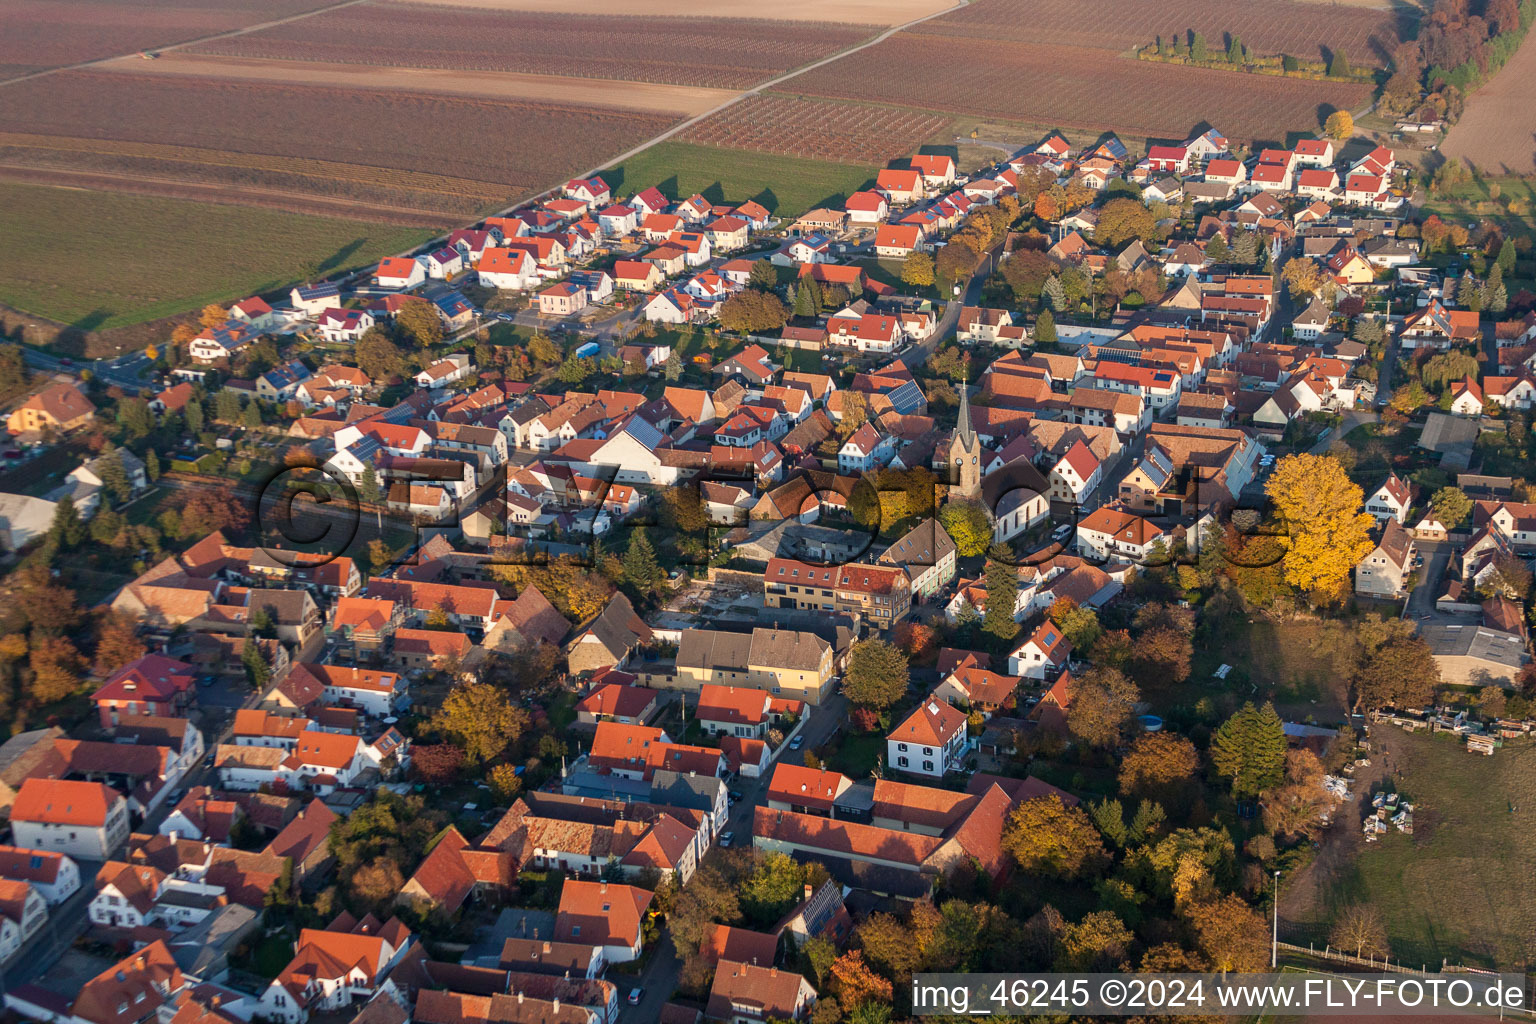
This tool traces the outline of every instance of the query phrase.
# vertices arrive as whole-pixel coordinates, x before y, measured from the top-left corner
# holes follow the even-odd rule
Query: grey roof
[[[827,641],[809,632],[758,627],[749,634],[710,630],[687,629],[682,632],[676,663],[679,667],[745,670],[750,665],[763,665],[776,668],[809,671],[817,670],[825,653],[831,646]]]
[[[1464,448],[1470,451],[1478,435],[1477,421],[1432,411],[1428,416],[1417,445],[1442,454]]]
[[[635,611],[629,599],[621,593],[613,597],[603,611],[592,623],[584,635],[594,635],[609,653],[619,656],[627,654],[640,644],[650,640],[652,632]]]
[[[1489,629],[1480,625],[1439,622],[1421,623],[1419,632],[1436,657],[1469,657],[1517,670],[1527,661],[1524,642],[1517,636]]]
[[[649,799],[652,803],[702,811],[711,814],[718,805],[720,792],[726,784],[719,777],[680,773],[666,769],[657,769],[653,774],[649,789]]]
[[[1321,326],[1326,324],[1330,317],[1330,310],[1320,296],[1313,298],[1305,310],[1296,316],[1293,323],[1308,326]]]
[[[956,551],[956,546],[937,519],[930,517],[925,519],[892,544],[879,558],[879,562],[889,564],[925,567],[935,565]]]
[[[189,929],[174,936],[169,945],[172,956],[183,971],[205,977],[209,977],[209,968],[216,968],[257,927],[257,912],[236,902],[222,907]]]

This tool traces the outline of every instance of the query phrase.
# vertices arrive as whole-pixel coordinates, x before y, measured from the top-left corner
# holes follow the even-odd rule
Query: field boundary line
[[[44,69],[15,78],[0,81],[0,88],[63,72],[85,69],[132,57],[143,52],[159,53],[177,50],[196,45],[265,30],[370,1],[366,0],[344,0],[340,2],[262,23],[214,33],[195,38],[84,61],[58,67]]]
[[[952,6],[888,28],[863,42],[748,88],[713,108],[682,121],[663,132],[615,156],[606,159],[603,163],[564,180],[592,177],[604,169],[629,160],[674,137],[712,116],[797,77],[877,45],[915,25],[950,14],[969,5],[972,0],[957,0]],[[499,210],[486,214],[482,217],[506,216],[527,204],[559,192],[563,185],[563,181],[540,192],[525,196]],[[446,233],[396,256],[405,256],[446,239]],[[368,0],[349,0],[349,2],[368,2]]]

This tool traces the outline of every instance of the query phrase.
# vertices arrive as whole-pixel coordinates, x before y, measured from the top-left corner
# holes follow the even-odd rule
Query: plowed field
[[[389,188],[442,197],[437,205],[409,202],[410,208],[456,211],[468,204],[480,208],[543,189],[553,179],[594,166],[612,154],[662,131],[672,120],[663,116],[564,105],[449,98],[418,94],[78,71],[15,84],[0,91],[0,132],[124,144],[93,149],[100,160],[103,148],[133,160],[150,160],[161,175],[204,181],[231,174],[306,176],[357,199],[389,205]],[[182,160],[180,154],[134,148],[142,143],[235,155],[232,159]],[[47,144],[34,139],[33,152]]]
[[[952,118],[916,110],[822,101],[768,94],[741,102],[691,127],[682,137],[691,142],[848,163],[881,164],[900,156],[907,156],[951,122]]]
[[[869,27],[732,19],[582,16],[533,13],[510,15],[502,12],[407,3],[380,2],[351,6],[271,29],[198,45],[196,53],[370,65],[513,72],[654,82],[690,86],[744,88],[857,43],[874,33]]]
[[[1197,127],[1208,122],[1235,139],[1283,140],[1286,131],[1315,131],[1331,109],[1359,107],[1370,95],[1369,86],[1225,72],[1120,59],[1101,49],[901,33],[884,42],[791,80],[795,92],[902,105],[982,118],[1006,118],[1087,130],[1111,129],[1133,135],[1184,139]]]

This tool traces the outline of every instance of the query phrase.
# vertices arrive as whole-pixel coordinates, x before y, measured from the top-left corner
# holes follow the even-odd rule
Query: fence
[[[1471,974],[1497,977],[1499,972],[1450,963],[1443,959],[1438,971],[1430,971],[1426,965],[1416,968],[1385,958],[1378,960],[1349,954],[1341,950],[1333,950],[1329,944],[1320,952],[1314,945],[1302,946],[1285,942],[1277,942],[1277,948],[1281,951],[1356,967],[1372,970],[1421,976],[1436,974]],[[1536,1018],[1536,1009],[1507,1009],[1504,1013],[1513,1014],[1517,1013],[1525,1017]]]

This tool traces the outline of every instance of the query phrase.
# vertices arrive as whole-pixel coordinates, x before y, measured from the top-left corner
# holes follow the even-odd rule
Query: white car
[[[720,848],[730,848],[734,840],[734,832],[727,831],[720,834],[718,844]]]
[[[637,987],[630,991],[627,998],[629,1005],[639,1005],[641,1001],[643,993],[643,988]]]

